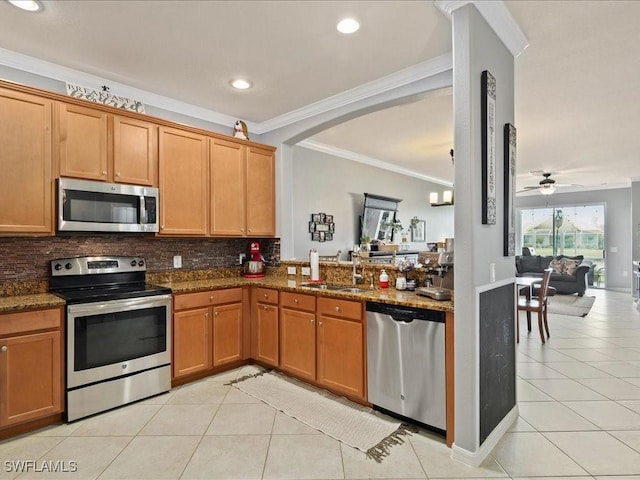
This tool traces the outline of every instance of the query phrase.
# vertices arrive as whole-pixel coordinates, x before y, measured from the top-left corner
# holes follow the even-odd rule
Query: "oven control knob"
[[[62,269],[62,265],[59,263],[58,263],[54,265],[54,269],[57,271],[60,271]]]
[[[133,259],[130,263],[131,266],[134,267],[136,266],[136,261],[134,260]]]
[[[138,266],[140,267],[144,266],[144,262],[145,261],[141,260],[139,261],[138,262]]]
[[[72,264],[70,263],[66,263],[65,265],[65,269],[70,270],[72,269]]]

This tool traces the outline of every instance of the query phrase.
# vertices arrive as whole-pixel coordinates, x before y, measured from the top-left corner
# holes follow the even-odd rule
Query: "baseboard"
[[[518,407],[516,404],[512,409],[501,421],[487,438],[476,452],[472,452],[454,444],[452,448],[452,453],[451,457],[455,460],[459,461],[473,467],[479,466],[487,457],[518,417],[519,413]]]

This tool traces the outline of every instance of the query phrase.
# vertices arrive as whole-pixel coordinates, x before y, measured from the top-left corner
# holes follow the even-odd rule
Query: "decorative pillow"
[[[549,267],[552,268],[552,273],[561,274],[563,274],[564,270],[564,261],[562,260],[556,259],[552,259],[549,264]]]
[[[562,261],[564,265],[564,266],[563,274],[572,276],[576,273],[577,268],[581,262],[580,260],[573,260],[568,258],[564,258]]]

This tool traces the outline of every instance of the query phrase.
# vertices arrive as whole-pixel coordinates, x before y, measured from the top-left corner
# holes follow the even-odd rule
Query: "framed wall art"
[[[311,240],[314,241],[324,242],[333,240],[333,236],[335,232],[335,225],[333,221],[333,215],[328,215],[324,213],[315,213],[311,215],[311,219],[309,222],[309,232],[311,235]]]
[[[496,81],[489,71],[486,70],[482,72],[481,81],[481,132],[482,154],[482,224],[491,225],[496,225],[496,105]]]
[[[516,164],[516,128],[512,125],[508,123],[504,125],[504,209],[504,252],[504,256],[515,256],[515,186]]]
[[[411,242],[425,242],[426,234],[426,220],[418,220],[412,225],[411,232]]]

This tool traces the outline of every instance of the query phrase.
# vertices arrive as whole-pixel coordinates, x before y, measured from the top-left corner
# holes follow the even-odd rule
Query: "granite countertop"
[[[399,291],[394,288],[382,289],[376,288],[370,289],[366,285],[358,284],[362,292],[354,293],[348,291],[322,290],[301,286],[305,281],[278,276],[270,276],[260,279],[246,279],[238,275],[237,277],[231,277],[191,280],[185,281],[154,282],[158,285],[171,288],[174,294],[188,293],[225,288],[246,286],[250,285],[287,291],[315,295],[319,297],[328,297],[341,298],[360,301],[370,301],[415,307],[449,312],[453,312],[453,301],[438,301],[417,295],[408,291]],[[20,295],[0,297],[0,313],[6,313],[29,310],[59,307],[65,305],[64,299],[49,293],[37,293],[29,295]]]
[[[7,313],[16,312],[24,310],[29,310],[51,308],[59,307],[65,305],[65,301],[61,298],[53,294],[47,293],[39,293],[35,294],[0,297],[0,313]]]
[[[359,283],[358,287],[363,291],[356,293],[347,291],[325,290],[306,287],[300,285],[308,281],[267,276],[261,279],[246,279],[242,277],[206,279],[174,282],[161,282],[159,285],[171,288],[174,294],[191,293],[206,290],[252,285],[261,287],[279,289],[277,290],[309,294],[315,295],[319,297],[331,297],[362,301],[370,301],[401,305],[448,312],[453,312],[453,301],[439,301],[417,295],[409,291],[399,291],[394,288],[383,289],[375,288],[371,289]]]

